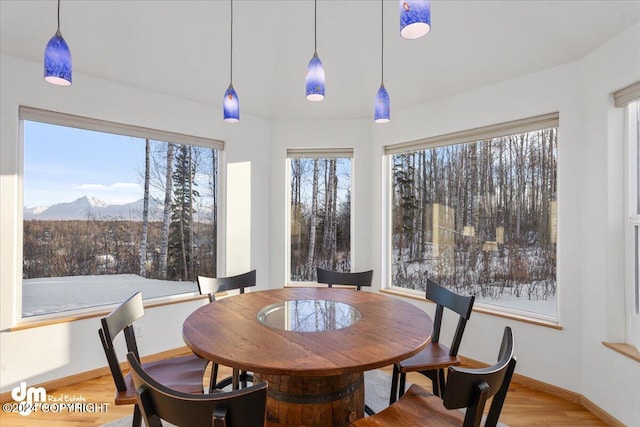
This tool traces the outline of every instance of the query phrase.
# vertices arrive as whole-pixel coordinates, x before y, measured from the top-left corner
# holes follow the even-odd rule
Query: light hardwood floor
[[[99,426],[132,414],[132,406],[113,406],[114,387],[111,375],[101,377],[53,390],[46,390],[49,396],[66,398],[81,397],[94,404],[109,403],[108,412],[96,413],[33,413],[27,416],[0,412],[0,426],[5,427],[88,427]],[[606,426],[603,422],[582,406],[524,386],[512,383],[501,416],[500,421],[510,426],[545,426],[549,427]],[[406,380],[430,389],[430,382],[420,374],[410,373]],[[221,367],[219,378],[227,376],[231,371],[227,368]],[[390,367],[382,369],[391,374]]]

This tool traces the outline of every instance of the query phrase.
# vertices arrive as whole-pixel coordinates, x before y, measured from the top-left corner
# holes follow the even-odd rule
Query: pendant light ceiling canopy
[[[225,92],[223,102],[224,120],[225,122],[234,123],[239,121],[239,99],[237,94],[233,86],[230,82],[229,86]]]
[[[308,65],[306,76],[306,98],[311,101],[322,101],[325,96],[325,74],[323,65],[317,54],[317,0],[314,0],[314,53]]]
[[[390,101],[388,93],[384,85],[384,0],[381,0],[381,84],[376,96],[374,111],[374,119],[375,123],[388,123],[390,120]]]
[[[58,0],[57,24],[58,24],[56,33],[49,41],[46,46],[44,54],[44,79],[48,82],[57,85],[67,86],[72,84],[72,63],[70,50],[60,31],[60,0]]]
[[[239,122],[239,99],[232,82],[233,70],[233,0],[230,0],[230,82],[223,98],[223,116],[225,122],[234,123]]]
[[[425,36],[431,30],[431,21],[430,0],[423,0],[407,1],[399,0],[400,18],[400,33],[403,38],[408,39],[416,39]]]

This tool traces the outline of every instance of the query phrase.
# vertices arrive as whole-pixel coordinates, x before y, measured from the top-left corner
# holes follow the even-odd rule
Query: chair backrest
[[[514,342],[511,327],[505,327],[497,363],[489,367],[477,369],[468,369],[449,366],[446,386],[443,398],[443,404],[448,409],[467,408],[463,427],[480,426],[486,400],[493,397],[484,427],[495,427],[497,423],[509,386],[516,364],[516,359],[514,355]]]
[[[317,267],[317,283],[328,284],[329,289],[334,285],[349,285],[356,286],[357,290],[360,290],[362,286],[371,286],[373,274],[373,270],[371,270],[360,272],[338,272],[327,270]]]
[[[118,392],[122,392],[126,390],[124,376],[120,367],[114,346],[114,339],[120,332],[124,332],[125,339],[128,352],[131,352],[139,359],[138,351],[132,324],[144,315],[144,309],[141,292],[137,292],[116,308],[108,315],[101,319],[101,327],[98,331],[109,366]]]
[[[459,315],[459,319],[450,348],[450,356],[457,356],[459,348],[467,321],[471,315],[475,296],[465,296],[457,294],[436,283],[427,278],[426,298],[436,303],[436,311],[434,321],[431,343],[438,343],[439,341],[444,308],[454,311]]]
[[[165,420],[170,423],[178,426],[201,427],[264,427],[266,419],[266,408],[267,386],[266,382],[238,390],[201,395],[190,394],[173,390],[157,382],[143,370],[138,360],[133,353],[128,353],[127,358],[130,365],[132,378],[136,389],[138,404],[147,427],[156,427],[162,425],[161,420]]]
[[[214,278],[203,276],[198,276],[197,279],[199,290],[201,295],[208,294],[210,302],[215,301],[215,293],[238,289],[240,293],[244,293],[244,288],[256,286],[256,271],[255,269],[245,273],[233,276]]]

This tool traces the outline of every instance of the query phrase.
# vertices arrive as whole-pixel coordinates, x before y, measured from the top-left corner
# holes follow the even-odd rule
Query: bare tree
[[[307,261],[307,265],[310,272],[313,266],[317,225],[318,207],[317,195],[318,191],[318,177],[319,173],[318,164],[318,159],[313,159],[313,173],[312,196],[312,202],[310,222],[309,243],[309,247]]]
[[[159,274],[161,279],[166,279],[167,275],[168,243],[169,245],[169,230],[171,214],[172,179],[172,175],[174,151],[174,143],[168,143],[166,161],[165,192],[162,229],[161,233],[159,269]]]
[[[146,275],[147,251],[148,222],[149,210],[149,196],[150,174],[150,143],[149,139],[146,139],[145,148],[145,163],[144,186],[143,211],[142,226],[142,235],[140,245],[140,256],[139,275],[145,277]]]
[[[217,179],[218,165],[218,151],[215,149],[211,149],[212,172],[211,177],[212,194],[213,202],[213,218],[212,237],[213,245],[212,249],[213,271],[213,276],[217,278],[217,237],[218,219],[217,215],[218,201],[218,183]]]
[[[190,224],[188,231],[189,235],[188,240],[191,247],[189,251],[191,255],[188,260],[188,271],[192,278],[195,274],[195,266],[194,259],[195,253],[194,230],[194,223],[193,219],[194,207],[194,186],[193,177],[195,173],[195,163],[193,160],[193,148],[189,145],[187,149],[188,157],[187,163],[189,168],[188,181],[189,194],[188,209],[188,224]]]
[[[338,184],[337,167],[337,163],[336,159],[330,159],[330,190],[325,188],[325,193],[331,196],[329,205],[330,209],[329,222],[329,231],[330,241],[329,239],[330,246],[329,250],[331,267],[334,271],[336,268],[337,260],[336,253],[338,236],[337,235],[337,188]],[[326,251],[326,245],[323,249]]]

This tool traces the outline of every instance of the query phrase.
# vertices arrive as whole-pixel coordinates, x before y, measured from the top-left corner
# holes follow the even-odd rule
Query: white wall
[[[624,234],[623,163],[624,153],[623,134],[624,118],[623,109],[614,107],[611,93],[640,80],[640,23],[589,55],[581,62],[584,168],[583,180],[587,189],[582,200],[582,228],[590,232],[585,234],[583,274],[582,280],[583,296],[581,366],[581,390],[584,395],[629,426],[640,426],[640,364],[602,346],[601,341],[623,342],[625,334],[624,305]]]
[[[0,140],[0,326],[0,388],[3,393],[23,379],[31,383],[43,382],[107,365],[97,336],[98,318],[13,332],[6,331],[20,318],[18,303],[21,299],[21,243],[20,226],[22,205],[21,182],[18,168],[21,163],[21,148],[19,144],[18,107],[22,105],[116,122],[221,140],[226,141],[224,156],[228,163],[245,162],[250,167],[252,192],[251,197],[251,246],[247,247],[247,240],[227,240],[227,248],[245,258],[242,263],[258,270],[258,283],[264,286],[268,277],[268,259],[260,254],[268,253],[269,183],[270,166],[268,162],[270,125],[268,121],[243,115],[239,124],[224,124],[221,109],[152,93],[75,73],[72,87],[55,87],[43,81],[42,65],[3,55],[0,59],[0,108],[1,115]],[[143,355],[183,346],[181,326],[184,319],[199,303],[186,303],[148,310],[143,320],[144,332],[139,349]],[[238,195],[230,192],[222,197],[232,199]],[[222,93],[214,99],[222,101]],[[235,266],[240,262],[236,257],[233,261]]]
[[[17,141],[17,105],[25,105],[219,139],[227,140],[227,162],[252,162],[251,231],[250,266],[257,269],[260,286],[280,287],[287,281],[283,261],[285,251],[286,149],[290,147],[354,147],[355,259],[354,269],[374,268],[374,288],[380,286],[383,269],[382,236],[383,183],[382,146],[556,111],[560,112],[559,144],[558,267],[559,316],[562,331],[476,313],[471,317],[460,354],[486,362],[495,361],[502,328],[509,324],[515,331],[519,373],[581,394],[627,425],[640,425],[640,401],[637,390],[640,383],[640,364],[602,347],[601,340],[619,340],[624,336],[623,297],[624,288],[621,259],[622,235],[622,142],[622,112],[614,108],[610,93],[640,79],[640,25],[636,26],[579,61],[403,111],[392,111],[392,123],[376,126],[369,119],[332,121],[280,121],[275,123],[244,117],[238,128],[222,124],[217,109],[77,75],[71,88],[54,88],[42,82],[40,65],[1,56],[2,123],[0,153],[0,266],[1,328],[10,327],[16,315],[12,308],[18,295],[19,253],[16,247],[17,215],[21,204],[16,169],[19,159]],[[43,381],[104,365],[97,337],[95,319],[28,331],[0,334],[1,384],[4,392],[17,378]],[[151,337],[159,337],[164,328],[180,322],[192,308],[185,306],[150,310]],[[183,344],[170,330],[172,341],[149,343],[152,352]],[[412,301],[432,313],[433,305]]]
[[[640,417],[636,393],[640,365],[603,347],[601,341],[623,338],[624,333],[607,333],[623,327],[623,316],[615,315],[615,325],[611,325],[611,313],[607,308],[607,278],[611,276],[610,295],[623,308],[622,266],[617,256],[609,267],[606,254],[621,251],[621,195],[611,196],[606,189],[621,191],[621,175],[609,184],[609,174],[620,173],[621,169],[608,164],[608,116],[612,107],[611,92],[637,80],[640,68],[631,54],[619,55],[623,51],[636,49],[640,25],[582,60],[403,111],[394,111],[391,124],[375,125],[369,121],[282,121],[273,124],[272,143],[271,274],[273,284],[279,286],[286,281],[281,252],[285,241],[286,183],[284,165],[287,147],[318,147],[349,146],[364,147],[369,157],[362,157],[363,150],[355,149],[356,172],[354,194],[356,198],[356,254],[363,261],[357,261],[354,269],[375,268],[375,289],[384,281],[383,222],[383,146],[553,112],[560,113],[558,153],[559,159],[558,182],[558,285],[559,317],[563,330],[558,330],[476,313],[468,325],[460,352],[466,356],[489,363],[495,361],[503,327],[509,324],[515,332],[519,373],[582,394],[627,425],[634,425]],[[433,314],[433,305],[411,301]],[[611,141],[620,157],[621,140]],[[601,105],[594,112],[591,102],[595,96]],[[605,376],[595,367],[599,364],[607,365]],[[614,230],[606,230],[614,215],[616,226]],[[358,170],[365,161],[369,161],[369,171]],[[447,329],[452,330],[455,326],[448,322]]]
[[[619,341],[624,339],[623,205],[622,146],[623,112],[614,108],[611,93],[640,79],[640,24],[631,29],[579,61],[400,112],[396,112],[390,125],[374,135],[374,148],[393,143],[418,139],[556,111],[560,113],[558,144],[558,302],[561,331],[476,313],[471,317],[460,351],[463,355],[489,363],[495,361],[501,332],[506,324],[514,329],[518,361],[516,372],[581,394],[627,425],[640,426],[640,364],[604,347],[601,341]],[[371,233],[374,237],[373,248],[381,248],[380,230],[383,226],[381,215],[376,211]],[[374,182],[381,180],[382,164],[373,158]],[[380,206],[383,202],[379,192],[374,192],[373,206]],[[432,313],[432,305],[420,304]],[[383,264],[376,264],[374,268],[381,271]],[[381,260],[383,253],[373,258]]]

